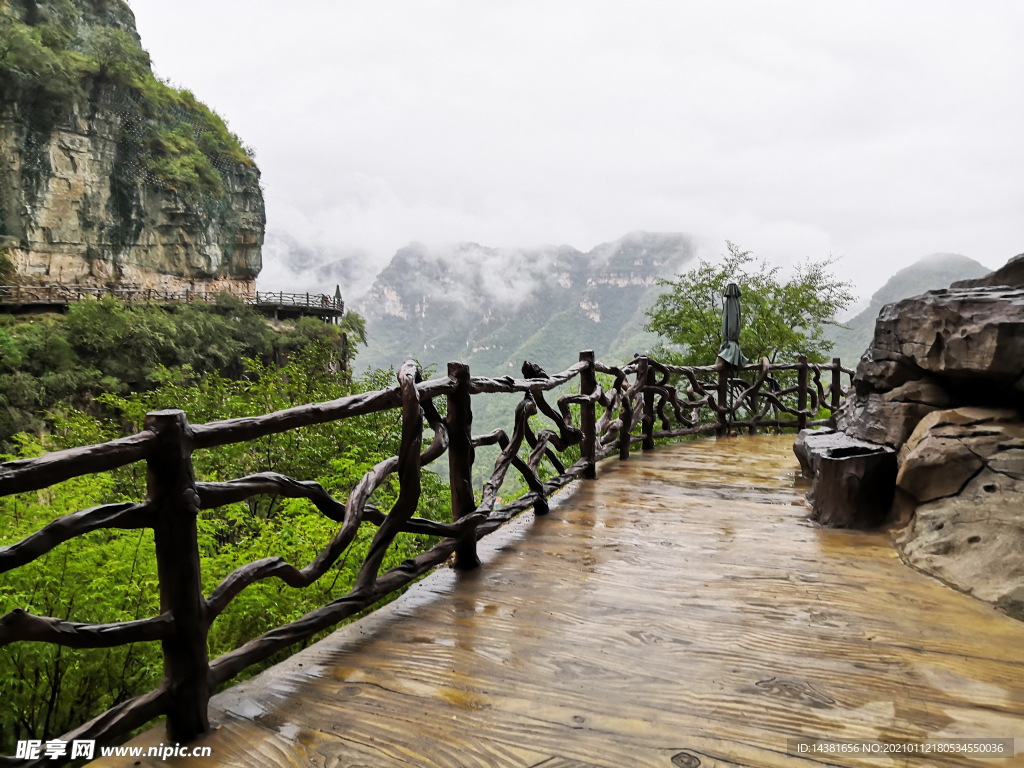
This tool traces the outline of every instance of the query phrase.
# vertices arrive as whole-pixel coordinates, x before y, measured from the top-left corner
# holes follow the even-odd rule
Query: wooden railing
[[[215,291],[171,290],[125,287],[110,288],[66,285],[20,286],[0,286],[0,304],[36,305],[58,305],[87,300],[96,300],[111,296],[125,302],[152,302],[168,304],[200,302],[215,303],[218,296],[226,293],[254,306],[272,305],[277,306],[330,310],[344,312],[344,300],[324,294],[269,292],[242,293],[227,291]]]
[[[251,299],[249,303],[257,305],[272,305],[284,307],[323,308],[344,311],[344,303],[342,299],[329,296],[325,294],[293,293],[257,291]]]
[[[524,362],[522,378],[471,377],[467,365],[450,362],[447,376],[423,382],[418,365],[407,361],[397,373],[398,386],[253,417],[190,426],[183,410],[167,410],[148,413],[141,433],[96,445],[69,449],[0,465],[0,496],[37,491],[77,476],[112,470],[145,460],[147,467],[147,496],[141,502],[107,504],[64,516],[17,543],[0,548],[0,573],[23,566],[73,538],[101,528],[154,530],[162,613],[147,619],[93,626],[12,610],[0,619],[0,646],[19,641],[45,642],[72,648],[102,648],[147,641],[162,642],[165,676],[156,690],[120,704],[60,738],[108,741],[165,714],[169,739],[187,743],[209,728],[207,709],[212,690],[246,668],[345,619],[413,581],[454,554],[456,568],[477,567],[476,541],[531,506],[538,515],[548,512],[548,497],[575,478],[596,478],[596,462],[614,453],[626,460],[633,443],[651,450],[659,438],[770,428],[797,428],[826,422],[818,413],[833,413],[845,395],[840,360],[824,365],[767,363],[734,369],[671,366],[641,355],[622,368],[597,362],[587,350],[576,364],[555,376]],[[364,475],[342,504],[317,483],[266,472],[225,482],[196,482],[192,452],[390,409],[401,409],[400,451]],[[255,561],[233,571],[207,596],[202,593],[196,519],[200,511],[234,503],[262,494],[307,499],[339,526],[333,538],[310,564],[295,566],[276,556]],[[295,588],[307,587],[327,572],[353,541],[364,522],[378,527],[350,593],[210,661],[206,639],[213,621],[246,587],[272,576]],[[453,523],[443,524],[416,516],[422,469],[447,452]],[[511,437],[500,428],[484,435],[472,435],[472,397],[487,393],[521,393]],[[439,544],[385,573],[378,573],[390,545],[400,531],[443,537]],[[502,449],[478,499],[471,480],[476,447],[496,444]],[[399,498],[387,515],[368,502],[374,491],[394,472],[398,475]],[[499,495],[511,466],[523,477],[528,490],[521,498],[498,508]],[[544,394],[578,379],[578,392],[560,395],[553,408]],[[567,468],[556,454],[578,444],[582,458]],[[538,414],[552,423],[535,433],[528,420]],[[538,469],[546,459],[555,476],[543,483]],[[447,416],[443,419],[433,401],[446,397]],[[424,421],[433,433],[424,450]],[[775,377],[794,379],[796,383],[783,388]],[[827,386],[820,379],[826,371],[832,374]],[[530,447],[525,458],[519,455],[524,442]]]

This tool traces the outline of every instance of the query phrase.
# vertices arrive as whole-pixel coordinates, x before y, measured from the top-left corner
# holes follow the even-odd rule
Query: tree
[[[148,53],[141,48],[137,40],[128,31],[99,25],[91,35],[89,48],[95,63],[96,75],[122,86],[131,87],[145,78],[150,72],[150,58]]]
[[[792,359],[804,353],[811,362],[825,362],[833,344],[823,333],[826,325],[839,325],[836,316],[853,302],[852,284],[838,279],[831,271],[834,259],[808,260],[797,266],[788,282],[782,279],[780,269],[727,241],[728,253],[720,264],[700,260],[697,267],[670,280],[662,279],[657,283],[667,289],[646,313],[650,319],[645,329],[659,334],[664,340],[656,354],[682,365],[708,365],[714,363],[721,343],[722,301],[727,285],[732,281],[740,286],[743,320],[740,343],[745,356],[754,361],[767,357],[773,362]]]

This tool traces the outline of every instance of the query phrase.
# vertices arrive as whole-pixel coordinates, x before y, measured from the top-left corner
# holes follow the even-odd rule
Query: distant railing
[[[215,303],[218,296],[225,294],[233,296],[252,306],[273,306],[328,310],[333,313],[344,311],[344,302],[340,297],[311,293],[209,291],[195,291],[187,289],[173,290],[126,287],[105,288],[101,287],[65,285],[19,286],[0,286],[0,304],[35,305],[64,305],[79,301],[96,300],[111,296],[125,302],[151,302],[170,304],[200,302]]]
[[[449,362],[447,376],[423,382],[418,364],[408,361],[398,370],[398,386],[262,415],[191,426],[181,409],[148,413],[143,431],[131,436],[0,465],[0,496],[37,491],[74,477],[117,469],[140,461],[147,463],[147,495],[145,501],[102,505],[61,517],[17,543],[0,548],[0,573],[21,567],[73,538],[98,529],[153,528],[163,613],[148,619],[92,626],[13,610],[0,618],[0,646],[19,641],[45,642],[72,648],[103,648],[148,641],[163,643],[164,677],[157,689],[118,705],[61,737],[66,742],[78,739],[108,741],[165,714],[170,741],[187,743],[209,729],[208,703],[213,690],[248,667],[367,608],[454,555],[457,568],[477,567],[476,541],[531,506],[539,516],[548,512],[548,497],[575,478],[595,479],[597,461],[614,453],[627,460],[632,444],[653,450],[657,439],[714,433],[723,437],[735,430],[800,428],[829,422],[845,395],[841,376],[852,374],[835,358],[831,364],[769,363],[733,368],[672,366],[641,355],[622,367],[596,362],[592,351],[584,351],[578,363],[553,377],[532,363],[523,363],[523,378],[471,377],[468,365]],[[391,409],[402,411],[401,450],[366,473],[342,504],[317,483],[268,472],[223,482],[196,482],[192,452]],[[307,499],[339,526],[333,538],[311,563],[295,566],[276,556],[240,566],[207,596],[202,593],[196,519],[200,511],[238,502],[263,494]],[[350,593],[211,661],[206,638],[213,622],[243,590],[262,579],[277,578],[295,589],[311,585],[336,563],[365,522],[378,527]],[[447,452],[453,523],[445,524],[415,516],[420,496],[421,470]],[[520,393],[511,438],[503,429],[472,436],[472,397],[487,393]],[[444,536],[439,544],[383,574],[378,574],[388,549],[399,532]],[[472,481],[476,447],[497,444],[502,449],[477,502]],[[398,474],[398,501],[387,515],[367,501],[391,474]],[[529,492],[499,509],[499,494],[511,466],[520,473]],[[543,394],[578,379],[578,393],[561,394],[552,408]],[[567,468],[556,453],[579,444],[581,459]],[[538,470],[545,459],[555,471],[553,479],[543,483]],[[535,433],[528,420],[539,414],[552,423]],[[57,764],[49,760],[32,762],[0,757],[0,764]],[[433,401],[445,397],[447,414],[443,419]],[[434,434],[423,450],[425,422]],[[525,441],[529,455],[519,456]],[[820,381],[830,371],[830,384]]]
[[[333,297],[323,294],[271,292],[264,292],[256,291],[251,303],[257,305],[274,305],[284,307],[294,306],[299,307],[332,309],[340,311],[344,311],[344,301],[339,297]]]

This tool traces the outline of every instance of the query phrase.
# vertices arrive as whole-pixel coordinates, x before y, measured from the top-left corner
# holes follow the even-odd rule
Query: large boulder
[[[856,394],[849,398],[837,414],[837,427],[850,437],[859,440],[889,446],[898,450],[910,436],[917,424],[936,407],[916,402],[904,402],[886,399],[885,395],[874,392],[869,392],[864,395]]]
[[[978,408],[963,408],[932,413],[919,425],[901,453],[897,483],[900,491],[916,501],[913,519],[897,540],[908,562],[966,592],[999,605],[1012,614],[1024,619],[1024,421],[1013,411]]]
[[[1024,376],[1024,288],[989,287],[934,291],[883,307],[877,321],[874,340],[856,374],[858,391],[868,389],[883,393],[929,373],[949,384],[959,380],[976,383],[980,380],[993,389],[1018,386]],[[913,370],[918,369],[921,373],[914,377]],[[893,366],[879,365],[892,362]],[[963,390],[963,385],[952,389]]]
[[[837,428],[851,438],[889,446],[897,450],[904,444],[920,421],[928,414],[951,404],[950,394],[943,388],[936,378],[922,373],[920,368],[910,363],[899,361],[874,362],[868,352],[859,366],[853,395],[843,403],[836,416]]]
[[[920,503],[959,494],[968,482],[993,460],[999,467],[1024,447],[1024,428],[1016,412],[1011,410],[966,407],[957,409],[933,412],[923,419],[900,452],[897,486]]]
[[[838,429],[853,438],[901,449],[921,420],[935,411],[963,405],[992,405],[1024,408],[1024,289],[998,286],[939,290],[884,306],[877,320],[874,339],[860,361],[853,379],[853,394],[843,403],[835,418]]]

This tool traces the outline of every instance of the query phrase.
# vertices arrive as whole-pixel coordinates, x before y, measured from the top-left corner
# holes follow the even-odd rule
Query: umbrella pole
[[[717,404],[721,410],[717,415],[717,420],[716,437],[721,437],[726,436],[729,428],[728,413],[728,364],[723,358],[718,358],[718,385]]]

